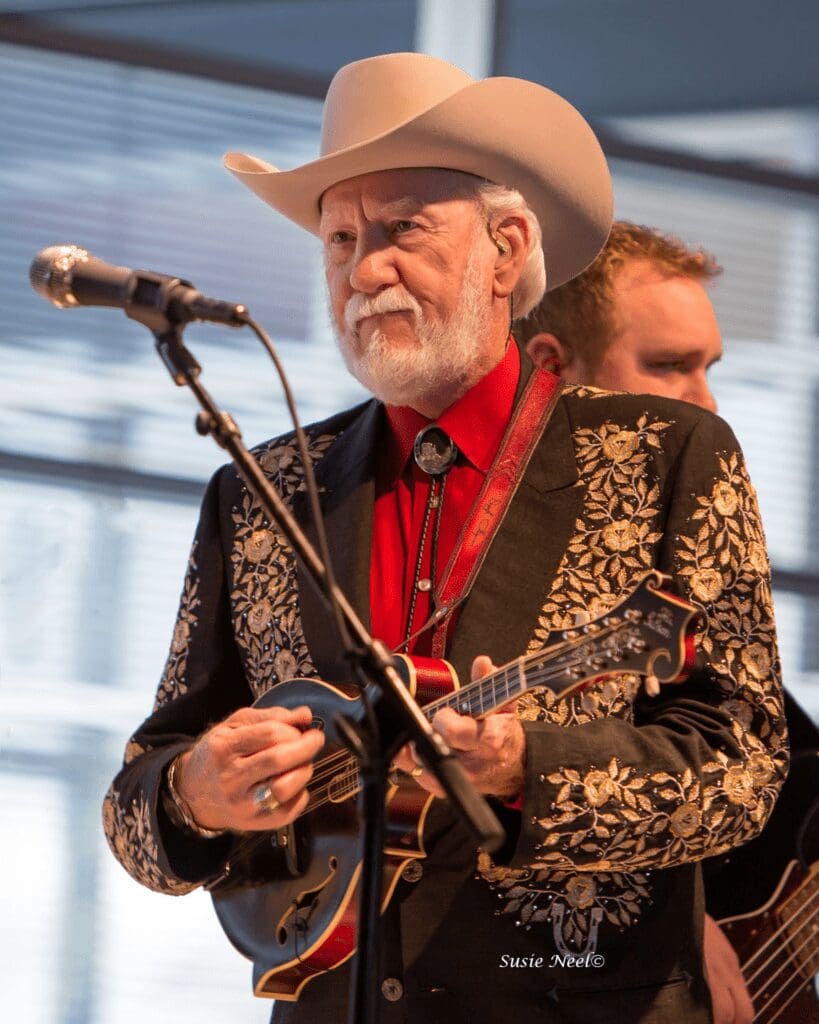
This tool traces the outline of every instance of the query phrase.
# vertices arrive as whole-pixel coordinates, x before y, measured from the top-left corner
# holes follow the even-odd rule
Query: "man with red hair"
[[[687,401],[715,412],[717,406],[706,374],[723,355],[720,329],[706,288],[722,271],[711,253],[686,246],[680,239],[648,227],[615,220],[607,244],[591,266],[567,284],[549,293],[515,331],[536,364],[561,376],[567,383],[590,384],[607,390],[654,394]],[[745,1024],[753,1019],[754,1009],[734,949],[712,917],[706,914],[704,936],[706,965],[716,1024]],[[751,867],[759,850],[758,839],[730,854],[730,864],[704,862],[707,905],[718,907],[721,918],[747,909],[731,903],[731,883],[741,866]],[[817,754],[819,730],[786,690],[785,712],[793,757],[803,751]],[[792,828],[787,827],[778,808],[765,834],[767,844],[775,844],[781,871],[796,852]],[[797,780],[787,779],[782,794],[783,807],[796,800],[807,814],[809,793],[799,793]],[[760,892],[755,906],[762,906],[764,894]]]

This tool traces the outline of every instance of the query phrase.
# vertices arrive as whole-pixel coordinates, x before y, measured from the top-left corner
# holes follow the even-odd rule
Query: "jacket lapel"
[[[570,423],[564,400],[559,400],[493,542],[473,588],[462,607],[448,655],[462,681],[468,681],[471,661],[477,654],[488,653],[499,666],[525,652],[552,581],[568,543],[586,491],[578,476]],[[315,469],[336,580],[368,630],[370,626],[369,583],[374,494],[374,466],[378,438],[383,428],[383,408],[375,401],[366,404],[333,443]],[[298,568],[299,598],[304,636],[320,678],[340,682],[350,678],[331,616],[299,560]],[[311,541],[316,544],[315,529],[304,492],[297,492],[293,510]],[[525,358],[519,389],[525,385],[531,366]]]
[[[327,535],[330,556],[336,581],[367,629],[370,625],[369,583],[374,494],[374,463],[377,438],[382,428],[383,409],[376,401],[367,403],[331,446],[316,467],[316,477]],[[304,636],[319,677],[328,681],[341,682],[349,679],[350,671],[345,661],[333,619],[302,563],[298,560],[299,600]],[[294,502],[294,511],[310,540],[317,547],[317,536],[306,493],[299,491]]]
[[[552,581],[574,529],[574,524],[583,502],[585,487],[578,477],[571,427],[564,400],[558,400],[551,418],[493,542],[476,582],[462,609],[448,655],[462,681],[468,681],[472,658],[479,654],[489,654],[497,665],[501,665],[524,653]]]

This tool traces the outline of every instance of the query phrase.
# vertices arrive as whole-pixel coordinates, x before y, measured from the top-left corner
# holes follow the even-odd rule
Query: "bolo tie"
[[[411,598],[403,650],[407,654],[410,642],[431,623],[427,623],[414,635],[412,629],[418,593],[432,590],[436,576],[438,542],[447,474],[456,461],[458,450],[451,438],[435,423],[422,429],[415,438],[413,449],[413,459],[420,470],[430,478],[430,482],[412,587]],[[430,561],[430,575],[427,579],[421,576],[428,535],[433,512],[435,512],[435,521],[432,531]]]

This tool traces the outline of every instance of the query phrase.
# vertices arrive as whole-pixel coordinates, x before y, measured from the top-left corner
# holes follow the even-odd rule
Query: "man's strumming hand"
[[[193,747],[179,757],[175,781],[177,791],[190,810],[196,824],[204,828],[243,831],[276,829],[290,823],[302,813],[310,799],[306,787],[313,773],[313,760],[324,744],[324,734],[311,727],[312,714],[308,706],[291,710],[280,708],[242,708],[202,735]],[[254,801],[254,792],[264,784],[268,784],[275,809],[262,811]]]

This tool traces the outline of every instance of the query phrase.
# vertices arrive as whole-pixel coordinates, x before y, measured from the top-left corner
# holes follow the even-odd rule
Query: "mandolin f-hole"
[[[314,909],[321,892],[332,880],[338,868],[338,859],[334,856],[329,856],[328,861],[329,873],[321,884],[310,890],[305,890],[290,904],[280,920],[276,930],[276,938],[281,946],[286,946],[289,936],[289,926],[294,927],[297,933],[303,934],[309,929],[309,919]]]

